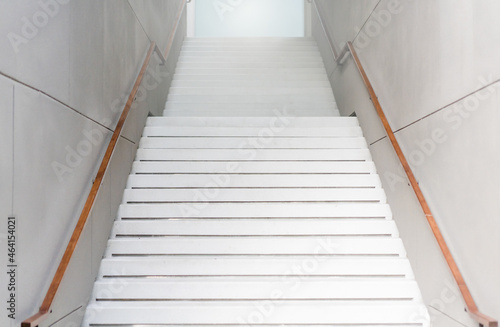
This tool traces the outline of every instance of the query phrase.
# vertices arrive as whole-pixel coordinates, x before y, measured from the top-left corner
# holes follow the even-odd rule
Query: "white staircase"
[[[288,50],[297,49],[309,58],[319,56],[313,43],[309,39],[264,41],[187,40],[165,112],[166,117],[153,117],[148,119],[118,215],[83,324],[87,326],[283,326],[390,327],[429,326],[428,316],[374,166],[356,118],[325,117],[338,115],[331,90],[323,90],[321,80],[288,80],[270,65],[271,73],[259,81],[258,73],[235,83],[244,74],[253,74],[238,64],[231,68],[203,68],[204,58],[223,58],[213,53],[224,50],[246,63],[266,58],[263,49],[288,57]],[[195,80],[198,69],[207,69],[206,77]],[[292,68],[306,76],[314,76],[305,68]],[[240,58],[236,54],[253,52],[256,56]],[[201,62],[196,69],[186,64],[192,59],[191,63]],[[254,103],[258,107],[257,114],[249,111]],[[197,51],[199,56],[189,56],[190,51]],[[283,115],[284,107],[293,108]],[[172,117],[183,114],[190,117]]]
[[[317,45],[313,39],[305,38],[259,38],[235,39],[229,38],[192,39],[185,40],[166,104],[164,116],[270,116],[275,115],[274,111],[279,110],[282,116],[339,116],[338,111],[330,84]]]

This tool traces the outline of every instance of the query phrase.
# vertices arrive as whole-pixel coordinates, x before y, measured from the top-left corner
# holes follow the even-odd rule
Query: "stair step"
[[[311,37],[268,37],[264,38],[258,37],[245,37],[241,38],[237,37],[189,37],[184,40],[184,45],[195,43],[208,44],[236,44],[240,46],[244,45],[257,44],[266,44],[277,45],[282,46],[290,44],[309,44],[314,45],[316,44],[315,40]]]
[[[333,94],[312,95],[308,94],[288,94],[276,95],[272,94],[268,95],[261,95],[257,94],[253,95],[238,95],[234,94],[194,95],[169,94],[167,101],[179,102],[198,103],[212,102],[219,103],[272,103],[276,102],[283,103],[299,101],[298,102],[304,101],[313,105],[316,103],[324,103],[335,102]]]
[[[327,76],[323,67],[313,68],[297,68],[275,67],[271,69],[269,68],[247,68],[241,67],[239,68],[201,68],[203,69],[195,68],[176,68],[175,75],[191,75],[195,74],[200,75],[224,75],[228,76],[239,75],[251,75],[259,77],[264,74],[288,76],[292,74],[303,74],[313,78],[317,75]]]
[[[311,218],[377,218],[392,219],[392,214],[389,207],[385,204],[381,204],[359,203],[355,204],[345,203],[287,203],[286,205],[278,203],[208,203],[201,206],[197,206],[179,203],[171,203],[167,204],[144,205],[138,204],[124,204],[120,205],[118,216],[122,219],[127,218],[189,218],[193,217],[204,218]]]
[[[429,326],[417,324],[418,320],[426,306],[409,303],[401,303],[397,301],[388,301],[380,303],[357,303],[337,301],[315,301],[311,302],[297,301],[282,301],[276,300],[270,303],[261,303],[262,310],[270,310],[265,316],[252,301],[239,301],[235,302],[227,301],[201,302],[192,301],[188,303],[181,301],[170,301],[165,303],[151,302],[146,301],[138,303],[129,302],[125,303],[109,303],[104,306],[96,304],[90,306],[89,310],[93,313],[89,324],[160,324],[197,325],[201,324],[222,325],[232,324],[241,325],[245,323],[255,325],[269,324],[276,325],[298,324],[306,326],[323,324],[330,325],[334,316],[335,325],[346,324],[362,324],[366,326],[379,326],[386,324],[392,327],[396,324],[411,324],[411,326]]]
[[[215,62],[215,60],[199,60],[195,61],[182,62],[179,62],[176,67],[176,73],[180,73],[185,69],[195,69],[199,70],[214,69],[218,69],[222,70],[229,69],[254,69],[258,70],[265,69],[269,70],[282,69],[323,69],[324,66],[322,62],[318,61],[303,60],[299,61],[273,61],[256,63],[256,62],[245,61],[237,62],[233,61],[221,62]]]
[[[274,110],[258,109],[253,109],[250,111],[240,108],[236,111],[228,105],[226,110],[221,106],[216,109],[207,110],[207,108],[202,108],[197,104],[184,104],[182,103],[178,106],[171,106],[175,109],[165,109],[162,116],[169,117],[176,117],[180,116],[191,117],[197,117],[204,116],[208,118],[225,116],[240,117],[256,116],[257,117],[271,117],[275,116]],[[305,108],[301,109],[288,110],[286,115],[290,116],[305,117],[323,115],[326,117],[337,117],[341,115],[333,102],[330,109],[319,109],[315,108],[314,111]]]
[[[141,162],[137,161],[133,163],[132,174],[207,174],[236,172],[242,174],[347,174],[375,174],[375,165],[371,162],[343,162],[333,161],[317,162],[313,161],[285,162],[260,162],[256,161],[242,162],[237,162],[237,169],[234,169],[235,162],[229,161],[212,161],[198,162],[186,161],[164,162]]]
[[[139,281],[127,280],[117,292],[107,292],[107,290],[116,288],[116,282],[105,280],[100,280],[95,283],[95,292],[97,301],[130,301],[134,300],[147,301],[164,301],[187,300],[193,301],[208,300],[225,300],[229,299],[242,301],[247,300],[276,300],[271,297],[279,292],[282,300],[358,300],[375,301],[379,300],[390,301],[412,301],[419,296],[419,291],[415,281],[399,280],[360,280],[342,281],[324,278],[320,279],[310,279],[301,281],[299,285],[294,285],[293,281],[281,278],[271,278],[263,280],[254,277],[214,279],[205,277],[206,278],[188,279],[173,278],[160,280],[148,279]]]
[[[140,221],[120,220],[115,222],[112,235],[117,238],[138,237],[152,237],[189,235],[208,236],[259,236],[294,236],[320,235],[329,236],[354,236],[358,235],[397,237],[398,233],[394,220],[338,219],[312,219],[306,218],[293,220],[281,219],[234,219],[230,220],[224,219],[191,220],[187,219],[179,220],[160,220]]]
[[[266,88],[273,87],[290,87],[297,88],[330,87],[329,81],[325,80],[316,81],[284,80],[266,80],[262,81],[258,80],[242,80],[244,79],[236,80],[188,80],[186,79],[182,80],[176,79],[172,81],[171,87],[242,87],[262,87]]]
[[[305,72],[292,72],[277,74],[270,73],[269,70],[260,74],[245,74],[241,73],[229,74],[229,71],[224,74],[217,72],[219,71],[207,72],[202,72],[197,70],[196,72],[192,72],[189,74],[185,73],[181,74],[174,74],[173,79],[175,81],[179,80],[200,81],[274,81],[304,81],[308,82],[312,81],[328,82],[328,75],[324,72],[317,73]]]
[[[342,255],[364,255],[387,256],[407,256],[400,238],[367,236],[359,237],[342,237],[321,235],[300,237],[292,236],[209,236],[167,236],[159,238],[120,238],[108,240],[107,256],[135,256],[184,255],[268,255],[272,256],[287,255],[325,255],[329,256]],[[324,243],[329,247],[328,251],[323,251]]]
[[[316,188],[350,188],[354,187],[375,188],[381,187],[381,183],[378,175],[372,174],[267,174],[249,175],[233,174],[238,171],[239,163],[238,162],[227,166],[223,172],[218,174],[190,174],[168,175],[130,175],[127,184],[128,188],[207,188],[229,187],[248,188],[266,188],[270,187],[277,188],[290,187],[295,188],[299,187]]]
[[[222,54],[239,53],[247,56],[252,53],[256,52],[261,53],[268,53],[271,55],[276,52],[292,54],[293,53],[312,53],[319,56],[319,49],[317,45],[313,43],[293,43],[283,44],[261,43],[252,43],[240,44],[242,43],[218,42],[211,43],[203,42],[185,42],[181,48],[182,54],[204,52],[221,52]]]
[[[140,148],[145,149],[250,149],[312,149],[364,149],[368,147],[364,138],[306,138],[304,139],[298,138],[222,138],[178,137],[145,137],[140,140]]]
[[[221,160],[264,161],[294,161],[298,160],[305,161],[362,161],[371,160],[369,149],[257,149],[253,148],[247,149],[198,149],[194,151],[191,149],[138,149],[136,155],[136,160],[145,161],[173,161],[177,160],[188,161],[217,161]]]
[[[284,96],[293,95],[312,95],[329,97],[333,95],[332,89],[327,87],[323,88],[316,87],[314,88],[306,88],[302,87],[292,88],[291,87],[285,88],[271,87],[273,88],[265,87],[255,87],[251,88],[247,87],[233,87],[223,88],[209,87],[205,88],[195,87],[187,87],[183,88],[175,87],[171,87],[168,94],[175,95],[189,95],[193,96],[210,95],[214,96],[217,95],[223,96],[234,95],[243,96],[247,95],[262,96],[276,96],[280,95]]]
[[[109,257],[103,258],[100,269],[101,278],[123,277],[132,278],[147,277],[160,279],[168,277],[227,276],[258,276],[262,277],[273,276],[284,278],[298,276],[311,278],[328,277],[346,280],[361,278],[376,278],[383,280],[390,278],[413,278],[413,273],[408,260],[400,257],[346,256],[315,257],[305,256],[277,256],[273,257],[255,256],[181,256],[153,257],[136,257],[132,258],[120,257]]]
[[[277,122],[276,118],[282,123],[289,127],[306,127],[310,128],[317,127],[325,127],[333,129],[337,127],[355,127],[359,126],[358,119],[351,117],[281,117],[277,111],[277,117],[217,117],[208,119],[204,117],[148,117],[146,126],[164,126],[203,127],[273,127]]]
[[[293,189],[281,189],[277,188],[255,189],[250,188],[244,189],[238,189],[222,188],[215,190],[206,188],[190,189],[165,189],[161,190],[143,189],[126,189],[123,198],[124,203],[172,203],[181,202],[185,203],[198,202],[283,202],[377,202],[375,203],[385,202],[385,192],[380,189],[303,189],[299,188]]]
[[[273,130],[254,127],[191,127],[166,127],[146,126],[143,132],[143,136],[152,136],[167,137],[171,136],[204,137],[292,137],[301,137],[305,138],[312,137],[359,137],[363,135],[360,127],[348,127],[330,128],[324,127],[310,128],[290,127],[274,133]]]
[[[227,47],[185,47],[181,50],[178,61],[183,62],[191,60],[195,58],[210,58],[214,60],[225,62],[227,60],[232,60],[236,61],[241,60],[257,60],[267,61],[268,59],[275,60],[292,60],[313,59],[322,62],[322,58],[316,47],[309,50],[301,48],[297,48],[297,51],[289,51],[282,49],[272,50],[274,49],[254,48],[256,47],[242,49],[237,47],[232,49]]]
[[[290,117],[299,113],[307,113],[307,116],[316,116],[329,113],[338,113],[338,109],[335,102],[325,103],[318,103],[313,105],[306,103],[291,103],[289,104],[267,103],[252,104],[248,103],[212,103],[208,104],[173,102],[166,102],[164,115],[167,115],[171,112],[177,112],[180,116],[184,116],[186,112],[191,116],[199,117],[204,116],[208,113],[216,113],[219,117],[234,116],[240,116],[244,117],[253,116],[267,117],[269,116],[274,117],[278,115]]]

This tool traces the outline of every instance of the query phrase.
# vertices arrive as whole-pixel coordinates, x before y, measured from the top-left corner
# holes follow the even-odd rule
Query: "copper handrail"
[[[312,0],[319,18],[322,27],[326,35],[336,62],[341,65],[345,59],[346,55],[350,52],[370,96],[371,100],[382,123],[389,139],[402,165],[424,213],[439,246],[447,263],[458,286],[467,307],[467,312],[478,322],[483,326],[492,327],[498,327],[498,321],[480,312],[479,311],[476,304],[452,254],[438,226],[427,202],[419,185],[387,119],[371,83],[366,74],[361,62],[353,45],[350,41],[345,44],[340,54],[337,53],[333,42],[333,38],[324,24],[324,20],[315,0]]]
[[[419,202],[439,246],[441,250],[464,299],[469,313],[474,319],[485,326],[492,327],[497,327],[498,323],[495,319],[480,313],[474,300],[456,263],[439,228],[410,166],[391,128],[379,102],[371,83],[368,78],[355,49],[349,40],[347,46],[353,58],[357,68],[369,93],[374,106],[395,151],[402,165]]]
[[[31,327],[38,326],[49,315],[51,306],[69,263],[89,216],[98,193],[111,158],[129,112],[149,63],[152,55],[155,50],[156,46],[155,42],[151,42],[146,58],[143,63],[142,67],[127,101],[105,153],[96,176],[82,211],[72,235],[45,297],[39,310],[35,315],[25,320],[21,324],[22,327]]]
[[[40,308],[38,312],[21,323],[21,327],[37,327],[49,315],[51,306],[73,253],[89,216],[106,171],[113,152],[133,102],[135,98],[153,53],[156,52],[163,66],[166,62],[169,54],[179,25],[181,16],[185,9],[186,5],[191,0],[183,0],[179,8],[175,21],[174,29],[170,32],[167,48],[163,55],[161,51],[155,42],[151,42],[147,55],[124,108],[101,163],[97,174],[79,219],[52,281]]]

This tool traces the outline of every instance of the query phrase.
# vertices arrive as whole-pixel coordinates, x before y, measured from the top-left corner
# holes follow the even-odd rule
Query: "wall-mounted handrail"
[[[323,18],[315,0],[311,0],[316,8],[320,22],[326,34],[334,53],[334,58],[337,63],[341,64],[347,53],[350,52],[357,68],[368,91],[372,102],[381,121],[388,137],[402,165],[424,213],[439,246],[455,280],[459,288],[466,305],[468,313],[482,326],[493,327],[498,327],[498,321],[480,312],[461,273],[455,260],[439,228],[420,187],[404,154],[398,142],[383,110],[376,94],[353,45],[349,40],[339,55],[336,52],[332,37],[329,32],[325,27]]]
[[[347,45],[365,85],[370,95],[370,97],[381,120],[387,135],[402,165],[424,213],[433,233],[458,286],[465,301],[469,314],[482,325],[490,327],[498,327],[498,322],[492,318],[480,313],[463,277],[439,228],[425,198],[408,162],[392,130],[384,113],[373,88],[360,61],[356,51],[350,40]]]
[[[192,1],[190,0],[183,0],[182,4],[181,5],[178,10],[175,20],[175,24],[173,29],[170,35],[165,52],[164,53],[164,57],[167,58],[170,53],[172,47],[174,42],[175,35],[177,34],[177,30],[181,20],[181,16],[186,8],[186,4]]]
[[[155,43],[154,47],[154,51],[157,55],[161,62],[160,65],[165,65],[167,61],[157,44]]]
[[[156,46],[155,42],[151,42],[146,58],[143,63],[142,67],[133,87],[132,91],[129,96],[107,148],[92,186],[82,211],[69,242],[44,299],[38,313],[23,321],[21,327],[31,327],[38,326],[42,321],[46,319],[49,314],[54,299],[78,242],[91,211],[103,180],[105,174],[109,165],[110,160],[115,148],[127,117],[137,93],[151,58]]]
[[[151,43],[147,54],[129,97],[120,117],[105,153],[81,214],[55,274],[40,308],[38,312],[21,323],[21,327],[36,327],[48,317],[54,299],[69,263],[90,213],[102,182],[104,175],[107,170],[111,158],[129,112],[134,101],[153,53],[156,52],[163,66],[166,62],[175,38],[182,14],[186,6],[191,0],[183,0],[179,8],[175,21],[174,29],[170,33],[168,44],[164,55],[155,42]]]

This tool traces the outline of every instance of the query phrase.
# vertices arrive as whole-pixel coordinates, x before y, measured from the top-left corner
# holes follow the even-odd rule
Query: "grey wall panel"
[[[47,284],[53,273],[78,216],[91,185],[92,178],[96,172],[96,162],[100,158],[105,142],[109,139],[110,131],[49,98],[24,86],[16,86],[15,106],[14,145],[14,161],[16,169],[14,175],[14,213],[19,216],[19,231],[18,255],[22,261],[19,268],[19,288],[18,315],[22,317],[30,314],[32,309],[39,305]]]
[[[0,96],[1,157],[0,214],[5,217],[13,212],[18,218],[18,257],[20,262],[17,284],[16,320],[9,320],[5,314],[0,316],[0,326],[17,326],[21,321],[37,311],[79,215],[114,127],[140,69],[151,39],[166,47],[181,0],[161,1],[157,0],[141,1],[143,10],[124,1],[83,1],[47,0],[42,2],[34,1],[0,2],[0,46],[2,53],[0,60]],[[81,317],[72,312],[85,304],[119,203],[141,131],[147,112],[162,113],[169,79],[165,78],[158,86],[148,92],[141,110],[132,114],[126,125],[124,136],[120,140],[111,165],[112,175],[106,176],[88,225],[76,257],[69,268],[70,273],[66,279],[47,323],[54,322],[69,314],[78,321]],[[0,229],[0,244],[5,245],[4,223]],[[1,289],[0,300],[7,301],[7,289]],[[159,62],[155,58],[149,66],[154,67]],[[82,287],[77,290],[71,284],[76,283]],[[11,181],[14,174],[14,194]],[[14,159],[15,170],[13,175],[12,163]],[[10,206],[13,197],[14,211]],[[14,145],[14,157],[10,156]]]
[[[316,39],[317,44],[323,59],[327,74],[330,77],[337,66],[336,61],[335,63],[334,55],[324,28],[317,14],[315,7],[313,5],[312,16],[312,35],[314,35]]]
[[[62,5],[56,0],[52,6],[41,6],[38,1],[24,1],[1,1],[0,6],[0,36],[0,47],[2,51],[2,60],[0,60],[0,71],[10,76],[45,92],[66,103],[69,99],[69,87],[70,83],[69,72],[70,63],[69,58],[69,48],[71,24],[71,7],[67,1],[59,1],[67,3]]]
[[[433,326],[442,327],[450,326],[445,317],[452,317],[452,320],[458,321],[464,325],[472,327],[476,325],[464,310],[464,303],[457,286],[452,276],[429,226],[411,186],[389,140],[386,138],[370,146],[370,149],[390,205],[408,256],[420,287],[424,300],[428,307],[433,322]]]
[[[363,128],[363,133],[368,143],[370,144],[386,136],[385,130],[371,102],[369,94],[353,61],[349,60],[343,65],[338,67],[332,74],[330,79],[338,106],[341,108],[341,115],[347,116],[355,112],[358,117],[360,124]]]
[[[481,311],[499,319],[500,287],[500,247],[497,235],[500,228],[499,189],[500,177],[496,171],[500,160],[499,144],[500,122],[498,114],[500,66],[498,60],[500,29],[496,18],[500,10],[498,2],[490,0],[479,2],[445,0],[441,1],[382,0],[373,8],[374,2],[318,0],[330,9],[325,11],[330,27],[339,43],[349,39],[353,41],[386,114],[426,196]],[[468,326],[476,326],[463,311],[463,302],[448,280],[447,269],[433,240],[413,194],[373,112],[373,105],[366,100],[366,93],[350,58],[344,66],[335,68],[331,80],[341,113],[347,115],[355,109],[369,142],[376,142],[371,149],[399,227],[418,277],[427,303],[435,314],[444,313]],[[436,317],[439,326],[450,326],[445,318]],[[350,6],[364,6],[354,11]],[[314,35],[321,42],[325,37]],[[353,34],[362,25],[362,30]]]
[[[12,209],[12,188],[13,158],[12,154],[13,150],[13,116],[14,112],[13,108],[14,104],[14,82],[0,76],[0,98],[4,100],[0,104],[0,151],[2,158],[0,161],[0,214],[2,219],[10,214]],[[5,244],[5,230],[6,226],[0,226],[1,236],[0,241],[2,245]]]
[[[439,219],[438,221],[465,277],[481,308],[487,312],[494,312],[498,309],[500,285],[500,242],[497,236],[500,229],[500,173],[497,169],[500,165],[500,152],[492,149],[500,149],[500,115],[498,111],[500,104],[499,82],[490,91],[484,90],[481,100],[474,94],[425,119],[421,120],[397,134],[400,139],[418,178],[423,192],[429,200],[429,204],[432,210]]]
[[[14,169],[13,160],[13,113],[14,97],[13,95],[15,83],[0,76],[0,97],[3,101],[0,104],[0,151],[1,155],[0,168],[0,247],[4,252],[0,261],[2,266],[6,267],[8,263],[7,251],[8,231],[8,217],[13,214],[12,209],[13,193],[12,195],[13,185],[12,177]],[[0,292],[0,301],[6,304],[10,297],[4,286]],[[5,273],[0,275],[0,285],[8,285],[10,281],[10,276]],[[4,317],[11,312],[5,311]],[[5,320],[6,318],[0,318]]]
[[[92,247],[93,237],[91,224],[87,224],[82,232],[80,240],[76,247],[70,263],[61,283],[60,288],[57,293],[50,313],[48,317],[40,326],[62,326],[67,327],[67,325],[60,323],[61,319],[78,310],[85,305],[86,294],[88,294],[93,285],[94,281],[92,277]]]
[[[326,15],[328,15],[329,19],[325,21],[325,26],[331,34],[338,48],[339,48],[348,41],[352,41],[364,24],[377,5],[379,4],[380,0],[358,0],[354,1],[338,0],[316,0],[319,9]]]
[[[112,117],[112,121],[111,126],[115,126],[118,120],[120,113],[123,108],[132,89],[134,80],[139,72],[150,42],[141,27],[128,3],[123,1],[106,1],[104,8],[107,17],[104,28],[104,57],[107,58],[103,77],[105,93],[104,96],[104,106],[103,111]]]
[[[388,14],[391,0],[383,0],[367,22],[363,31],[356,40],[356,46],[360,49],[359,54],[366,67],[367,73],[378,90],[378,97],[386,110],[395,131],[459,99],[465,95],[477,90],[483,80],[497,81],[500,77],[500,64],[497,59],[500,55],[498,16],[500,12],[500,2],[492,0],[478,2],[445,0],[441,1],[402,1],[397,14]]]
[[[70,95],[69,105],[85,115],[109,127],[112,125],[106,121],[111,121],[116,114],[111,112],[108,108],[104,108],[104,93],[108,94],[110,90],[104,88],[103,78],[104,74],[104,68],[112,58],[104,56],[104,24],[105,16],[104,5],[105,1],[93,1],[89,2],[73,1],[70,4],[71,27],[68,31],[69,35],[69,44],[68,51],[70,63],[69,79]]]
[[[137,0],[129,0],[130,5],[133,9],[138,18],[149,37],[156,42],[162,51],[166,50],[170,34],[175,24],[175,19],[182,2],[177,0],[153,0],[149,1]],[[163,26],[163,28],[158,29],[158,26]]]

